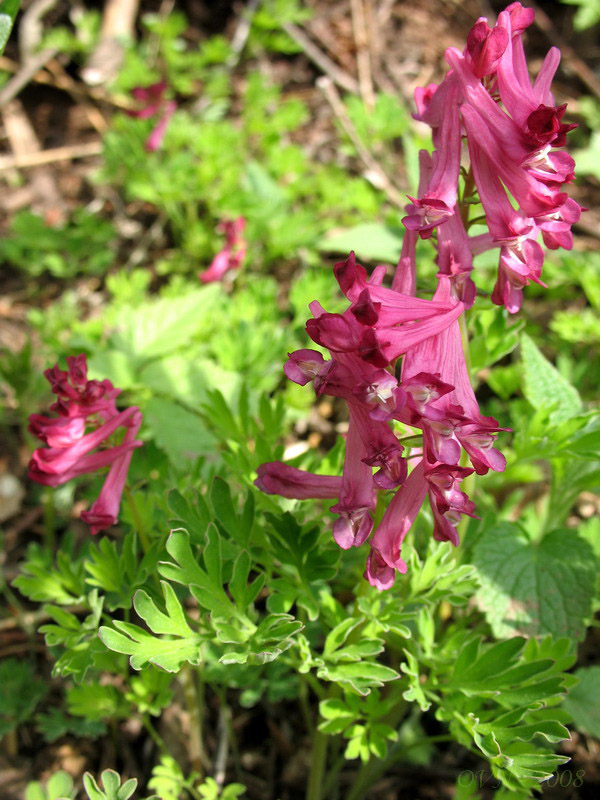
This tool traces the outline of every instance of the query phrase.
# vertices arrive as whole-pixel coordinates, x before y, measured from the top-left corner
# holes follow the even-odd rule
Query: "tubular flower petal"
[[[142,415],[137,407],[130,407],[120,412],[116,409],[115,399],[120,392],[107,380],[101,382],[87,379],[87,365],[85,355],[67,358],[68,371],[61,370],[57,365],[44,373],[59,400],[50,407],[59,413],[58,419],[34,414],[30,417],[29,430],[49,447],[34,450],[29,466],[28,474],[31,479],[44,485],[56,487],[76,477],[109,467],[109,471],[99,497],[89,510],[82,512],[82,519],[90,524],[92,535],[116,523],[122,494],[133,450],[143,444],[135,438],[142,422]],[[121,428],[126,428],[125,436],[120,444],[109,444],[109,439]]]

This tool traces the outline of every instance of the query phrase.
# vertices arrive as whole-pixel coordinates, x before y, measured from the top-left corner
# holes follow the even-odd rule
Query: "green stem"
[[[169,755],[169,751],[165,742],[153,725],[147,714],[142,714],[142,724],[159,750],[163,753]]]
[[[459,204],[461,218],[466,229],[469,223],[468,217],[469,217],[469,201],[473,193],[475,186],[475,180],[471,167],[464,179],[464,186],[461,201]]]
[[[323,686],[319,683],[318,679],[313,676],[310,672],[308,672],[301,675],[302,679],[309,685],[317,697],[321,700],[326,698],[327,693]]]
[[[308,682],[304,679],[306,675],[300,675],[301,678],[299,688],[299,701],[302,714],[308,734],[312,736],[314,732],[314,726],[312,721],[308,699]]]
[[[382,760],[372,755],[368,762],[361,767],[346,800],[361,800],[369,790],[375,780],[381,776],[396,759],[399,748],[398,743],[391,750],[387,758]],[[399,697],[397,702],[389,713],[384,716],[381,721],[389,725],[394,728],[397,728],[401,721],[406,715],[408,704],[403,698]]]
[[[312,754],[309,780],[307,788],[306,800],[321,800],[327,757],[327,752],[329,736],[317,730],[314,735],[313,740]]]
[[[53,552],[55,544],[56,513],[53,493],[48,489],[44,492],[43,509],[44,531],[44,537],[46,546],[50,552]]]
[[[189,716],[189,756],[192,769],[203,775],[208,761],[204,747],[202,730],[203,726],[204,703],[203,690],[197,679],[197,674],[190,665],[186,664],[179,674],[179,679],[182,687]]]
[[[329,771],[323,785],[323,797],[327,800],[331,797],[340,772],[343,768],[346,762],[346,758],[343,752],[337,759],[332,767]]]

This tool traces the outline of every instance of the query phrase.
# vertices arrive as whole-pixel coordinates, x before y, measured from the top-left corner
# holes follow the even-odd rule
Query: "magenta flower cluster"
[[[540,283],[545,251],[538,240],[540,235],[547,249],[572,248],[571,225],[579,220],[582,209],[563,189],[574,179],[574,159],[561,149],[566,143],[566,133],[577,125],[562,122],[567,104],[557,107],[549,87],[560,61],[560,50],[551,47],[533,84],[529,75],[522,39],[523,32],[534,21],[534,11],[515,1],[500,14],[496,25],[490,29],[485,18],[480,18],[469,33],[464,53],[450,47],[445,54],[451,69],[440,85],[432,84],[414,92],[418,112],[415,117],[431,126],[435,151],[431,154],[421,151],[421,184],[404,220],[406,228],[426,239],[437,228],[442,270],[466,274],[472,266],[472,256],[492,248],[500,248],[498,276],[491,299],[514,313],[521,307],[523,287],[533,281]],[[466,187],[476,189],[487,219],[488,233],[468,239],[457,201],[463,135],[466,135],[471,169]]]
[[[310,348],[291,353],[284,370],[289,379],[301,385],[312,382],[316,393],[345,399],[349,418],[343,476],[312,474],[277,461],[259,466],[256,484],[262,491],[296,499],[335,499],[333,537],[343,549],[370,543],[365,576],[377,589],[391,588],[397,573],[408,569],[401,555],[403,541],[425,500],[429,500],[434,522],[434,539],[459,544],[458,526],[464,515],[474,517],[474,505],[460,485],[469,474],[505,470],[505,457],[494,447],[499,426],[495,419],[482,415],[469,379],[459,318],[475,301],[476,288],[472,278],[473,256],[493,247],[500,247],[499,273],[492,299],[514,313],[520,308],[523,288],[531,280],[539,281],[544,254],[539,235],[547,248],[572,247],[570,227],[582,210],[561,189],[573,178],[574,162],[561,150],[570,126],[562,122],[565,107],[555,107],[549,86],[559,61],[559,51],[551,49],[533,86],[530,81],[521,36],[533,19],[533,11],[513,2],[500,16],[493,29],[481,18],[471,30],[464,53],[451,48],[445,54],[452,68],[441,84],[416,91],[417,117],[432,127],[434,151],[420,153],[421,176],[418,194],[407,207],[406,232],[400,259],[389,289],[383,286],[385,267],[377,267],[369,278],[352,253],[333,270],[350,307],[341,314],[328,314],[316,300],[310,306],[313,315],[305,329],[312,340],[330,353],[329,360]],[[416,298],[416,246],[419,237],[433,237],[437,246],[438,286],[432,300]],[[468,234],[468,205],[478,191],[490,232],[472,238]],[[417,430],[422,437],[422,452],[406,451],[392,424],[396,421]],[[373,518],[379,492],[395,492],[375,532]],[[458,188],[465,136],[471,167],[464,170],[465,189],[459,201]]]
[[[145,143],[146,152],[153,152],[160,149],[170,121],[177,107],[176,101],[167,100],[165,96],[168,86],[166,82],[161,81],[145,87],[135,87],[131,92],[132,96],[141,104],[140,108],[135,110],[131,109],[126,112],[131,116],[140,119],[148,119],[154,117],[159,117]]]
[[[29,430],[47,446],[35,450],[30,461],[28,474],[31,479],[47,486],[55,487],[81,475],[91,473],[106,467],[110,467],[100,494],[89,510],[82,512],[81,516],[95,534],[115,524],[118,518],[120,504],[133,450],[143,444],[136,437],[142,421],[142,414],[135,405],[119,412],[114,401],[120,393],[109,380],[87,380],[87,365],[85,355],[67,358],[68,371],[61,370],[57,365],[44,373],[58,399],[50,408],[59,415],[53,418],[34,414],[30,416]],[[108,444],[120,427],[126,430],[120,444]]]
[[[464,514],[474,516],[474,505],[460,488],[461,481],[474,471],[484,475],[489,469],[504,470],[506,460],[494,447],[494,435],[499,429],[496,420],[481,414],[469,380],[458,321],[466,304],[452,295],[452,277],[439,273],[439,286],[432,301],[381,286],[386,268],[377,267],[370,279],[353,254],[335,266],[336,279],[351,305],[343,314],[329,314],[315,300],[310,307],[314,317],[306,323],[309,336],[331,354],[327,360],[317,351],[306,349],[291,353],[284,369],[288,378],[302,386],[312,381],[317,394],[343,398],[348,405],[349,423],[342,477],[312,474],[277,461],[259,466],[256,485],[265,492],[296,499],[337,498],[330,510],[338,515],[332,529],[335,540],[344,549],[364,544],[371,536],[378,491],[396,491],[370,543],[366,578],[381,590],[393,585],[396,571],[406,572],[406,564],[401,555],[402,543],[426,497],[432,506],[435,539],[458,543],[457,525]],[[390,424],[394,419],[422,432],[423,450],[409,476],[404,447]],[[411,272],[412,256],[399,266],[396,276]],[[469,456],[472,468],[459,466],[463,451]],[[400,381],[395,377],[399,358],[403,356]]]

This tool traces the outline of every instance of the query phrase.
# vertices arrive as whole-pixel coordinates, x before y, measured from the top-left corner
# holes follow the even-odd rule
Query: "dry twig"
[[[283,23],[282,28],[302,49],[307,57],[321,69],[330,80],[341,88],[354,94],[358,94],[359,88],[357,81],[329,58],[304,32],[301,28],[292,23]]]
[[[5,106],[18,95],[23,88],[30,82],[34,75],[52,59],[56,55],[56,50],[50,48],[46,48],[36,56],[29,59],[7,83],[0,91],[0,107]]]
[[[9,157],[14,160],[21,158],[25,159],[37,156],[41,148],[35,132],[21,103],[18,99],[13,99],[3,108],[3,115],[5,130],[14,155]],[[64,205],[53,174],[47,167],[39,164],[31,176],[31,181],[35,194],[45,211],[51,211],[58,221],[62,215]]]
[[[367,109],[372,110],[375,105],[375,100],[371,68],[371,54],[370,45],[371,33],[363,0],[351,0],[352,27],[356,46],[356,55],[360,95]]]
[[[12,155],[0,156],[0,172],[16,168],[29,168],[61,161],[84,158],[100,154],[102,150],[102,143],[98,141],[91,142],[29,152],[16,153]]]
[[[139,6],[139,0],[106,0],[104,8],[100,38],[98,45],[90,57],[81,74],[84,81],[90,85],[96,86],[107,82],[116,77],[124,57],[124,40],[133,38],[135,27],[135,21]]]
[[[323,93],[339,121],[356,148],[357,152],[367,169],[364,176],[371,184],[385,193],[390,201],[401,208],[405,208],[406,200],[398,188],[393,185],[383,169],[366,147],[360,138],[331,79],[323,75],[317,80],[316,84]]]
[[[127,98],[109,95],[103,88],[91,87],[76,82],[63,72],[61,73],[51,74],[43,69],[39,69],[36,73],[31,76],[31,81],[66,91],[78,98],[90,98],[100,103],[104,103],[122,109],[128,109],[134,106],[133,101]],[[0,69],[7,72],[16,73],[20,71],[20,64],[5,56],[0,56]]]
[[[242,11],[238,20],[237,25],[231,40],[231,55],[227,62],[227,66],[231,69],[235,68],[239,60],[248,38],[251,29],[252,19],[258,7],[260,0],[249,0],[248,4]]]

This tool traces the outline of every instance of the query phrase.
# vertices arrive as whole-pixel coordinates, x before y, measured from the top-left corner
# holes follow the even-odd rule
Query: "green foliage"
[[[600,738],[600,666],[595,666],[579,668],[574,674],[579,681],[571,690],[563,702],[563,706],[570,715],[578,729],[596,738]]]
[[[70,774],[61,770],[53,774],[48,780],[45,786],[41,783],[36,781],[29,782],[25,790],[25,800],[74,800],[75,796],[74,782]]]
[[[238,783],[233,783],[221,788],[213,778],[207,777],[204,782],[196,787],[199,794],[204,800],[235,800],[245,794],[246,790],[244,786]]]
[[[505,637],[519,633],[531,636],[551,633],[557,636],[569,636],[579,639],[584,635],[586,623],[589,619],[598,565],[592,547],[575,532],[567,529],[554,530],[535,543],[519,526],[505,522],[491,528],[479,539],[474,551],[474,562],[477,567],[482,587],[478,595],[480,604],[496,636]]]
[[[563,695],[571,679],[561,671],[574,662],[573,645],[566,639],[525,639],[516,637],[488,645],[483,645],[481,637],[464,630],[447,637],[438,659],[443,680],[430,677],[423,687],[424,693],[437,682],[441,697],[436,713],[437,718],[448,722],[452,734],[463,745],[477,748],[489,762],[493,774],[509,789],[516,791],[534,787],[551,775],[558,765],[569,759],[565,756],[553,755],[551,745],[570,736],[565,726],[566,716],[556,705]]]
[[[75,604],[81,601],[85,592],[84,573],[84,567],[81,559],[76,558],[67,550],[57,550],[55,565],[51,553],[33,542],[28,547],[25,561],[21,565],[21,572],[12,583],[23,594],[30,599],[39,602],[51,601],[63,605]]]
[[[82,719],[65,714],[59,708],[51,708],[48,712],[36,714],[36,727],[47,742],[53,742],[67,734],[71,734],[80,738],[96,738],[106,732],[106,726],[99,720]]]
[[[4,51],[5,47],[8,41],[16,16],[20,6],[20,0],[3,0],[0,4],[0,56]]]
[[[118,773],[110,769],[106,769],[101,773],[102,790],[98,785],[94,777],[88,772],[84,773],[83,781],[88,800],[129,800],[135,791],[138,783],[137,779],[133,778],[121,783],[121,779]],[[146,798],[146,800],[159,800],[155,796]]]
[[[199,665],[201,658],[201,637],[190,628],[180,602],[170,584],[161,581],[165,604],[165,612],[161,611],[152,598],[144,590],[139,590],[134,597],[134,607],[137,613],[148,625],[153,634],[164,634],[171,638],[157,638],[136,625],[116,619],[113,624],[117,630],[104,626],[100,628],[100,636],[105,645],[111,650],[131,656],[130,661],[132,667],[138,671],[147,663],[153,664],[169,672],[177,672],[184,661]]]
[[[148,783],[148,788],[153,791],[156,791],[161,800],[179,800],[183,791],[189,787],[191,781],[186,780],[181,768],[175,759],[168,755],[161,755],[159,762],[152,768],[152,776]]]
[[[83,717],[90,721],[115,720],[126,718],[129,713],[129,706],[125,701],[122,694],[115,686],[101,684],[96,682],[70,687],[67,691],[67,707],[70,714],[77,717]]]
[[[46,693],[46,686],[44,682],[36,677],[33,667],[28,663],[12,658],[5,658],[0,663],[0,738],[31,717],[40,701]]]
[[[341,734],[349,740],[345,750],[345,758],[352,759],[359,757],[364,763],[373,756],[380,759],[386,758],[389,741],[396,742],[399,736],[394,728],[381,720],[391,711],[390,702],[383,701],[381,695],[377,690],[373,690],[367,697],[361,698],[354,694],[346,694],[343,699],[326,699],[319,704],[319,711],[324,720],[319,726],[320,731],[330,734]]]
[[[553,754],[571,717],[581,731],[596,734],[597,668],[582,668],[573,679],[574,647],[565,637],[581,641],[598,605],[598,524],[592,519],[574,529],[576,503],[600,484],[600,418],[594,408],[598,291],[596,255],[576,252],[548,260],[549,308],[559,304],[545,339],[532,321],[528,327],[482,297],[468,313],[471,378],[487,382],[479,394],[482,410],[510,428],[507,471],[476,479],[479,513],[461,532],[462,549],[430,541],[431,513],[422,511],[405,545],[408,570],[390,591],[379,593],[363,582],[364,554],[353,548],[343,554],[331,538],[328,503],[298,502],[264,494],[253,486],[259,464],[280,459],[325,474],[341,474],[343,437],[324,453],[344,422],[336,401],[309,416],[311,394],[284,380],[281,369],[287,351],[306,346],[307,305],[316,298],[334,314],[346,306],[319,253],[396,263],[403,243],[398,210],[385,210],[384,197],[363,179],[299,146],[311,121],[309,104],[273,85],[262,66],[270,51],[293,55],[299,47],[281,26],[305,21],[309,12],[296,0],[272,0],[257,5],[245,47],[262,69],[247,69],[224,35],[193,42],[182,12],[143,14],[141,42],[127,49],[124,68],[109,92],[122,92],[164,78],[178,104],[160,151],[147,154],[143,145],[155,121],[116,114],[105,137],[104,165],[96,180],[166,234],[138,268],[112,269],[115,235],[112,224],[82,211],[56,229],[29,213],[17,214],[0,252],[8,263],[33,276],[45,271],[61,279],[98,274],[91,300],[76,284],[52,304],[29,310],[36,343],[4,358],[0,367],[11,436],[51,400],[39,370],[77,352],[87,353],[92,378],[109,379],[124,392],[118,402],[138,405],[145,416],[117,531],[87,539],[72,518],[73,501],[97,496],[100,478],[43,492],[45,545],[27,539],[15,587],[51,618],[40,628],[55,663],[56,691],[44,706],[31,668],[12,665],[0,710],[9,728],[32,719],[47,742],[63,736],[96,737],[130,717],[149,725],[180,696],[178,683],[201,676],[206,726],[212,723],[217,703],[227,719],[227,703],[248,707],[300,701],[309,731],[318,702],[320,733],[337,738],[331,749],[364,763],[367,776],[398,759],[425,765],[438,756],[438,737],[426,737],[434,716],[444,735],[484,759],[503,788],[496,797],[526,798],[565,759]],[[398,168],[398,144],[407,155],[424,146],[397,98],[378,93],[373,110],[354,95],[343,100],[358,135],[390,173]],[[234,800],[245,788],[186,773],[175,759],[162,753],[153,765],[149,788],[162,799]],[[242,268],[220,284],[201,286],[196,277],[224,244],[216,222],[244,215],[249,253]],[[73,31],[53,30],[47,40],[82,60],[96,41],[99,14],[75,18]],[[137,787],[108,770],[100,788],[88,773],[84,783],[89,800],[127,800]],[[420,280],[428,294],[434,287],[435,247],[419,242]],[[497,251],[477,260],[484,290],[491,284]],[[351,163],[355,145],[340,131],[339,153]],[[477,797],[480,786],[458,783],[457,798]],[[35,786],[31,800],[51,800],[55,787]],[[580,105],[589,123],[597,109]]]
[[[571,418],[580,412],[582,407],[581,400],[575,388],[568,383],[544,356],[529,336],[523,335],[521,339],[521,353],[525,396],[534,409],[545,409],[549,411],[549,422],[555,424]]]
[[[574,17],[573,22],[575,30],[579,31],[587,29],[592,27],[600,22],[600,0],[560,0],[565,4],[577,6],[577,11]]]
[[[368,261],[375,260],[385,262],[398,263],[402,246],[403,232],[401,228],[385,226],[374,222],[359,224],[342,232],[327,236],[319,241],[318,246],[322,252],[343,254],[344,256],[352,250],[356,252],[357,257]]]
[[[85,610],[90,610],[89,614],[82,620],[74,613],[58,606],[46,605],[43,608],[53,621],[40,627],[39,631],[45,635],[46,644],[57,659],[53,669],[53,674],[61,676],[72,676],[75,681],[80,682],[84,680],[89,670],[105,665],[102,658],[105,651],[98,639],[98,628],[105,598],[99,596],[96,589],[87,595]]]
[[[496,306],[486,307],[481,304],[479,308],[475,308],[470,311],[469,322],[469,328],[473,338],[470,345],[471,376],[476,377],[479,371],[496,363],[514,350],[519,343],[520,334],[525,322],[512,320],[506,309]]]
[[[85,211],[76,211],[71,219],[61,226],[49,227],[40,216],[28,211],[20,211],[13,217],[10,235],[0,240],[0,257],[7,263],[24,271],[31,276],[38,276],[46,272],[58,278],[66,278],[81,274],[92,275],[104,273],[114,259],[112,246],[115,236],[112,225],[98,216]]]
[[[101,25],[101,16],[98,10],[94,9],[90,10],[76,9],[70,15],[73,28],[69,28],[65,26],[56,26],[47,32],[43,40],[43,47],[53,48],[63,53],[67,53],[77,60],[81,60],[92,53],[99,37]]]

